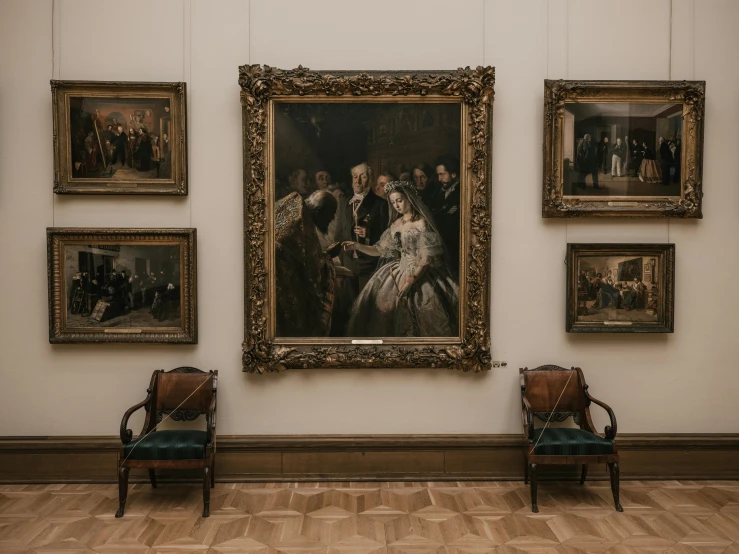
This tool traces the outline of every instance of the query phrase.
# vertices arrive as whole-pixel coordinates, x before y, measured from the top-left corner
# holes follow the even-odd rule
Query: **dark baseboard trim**
[[[216,479],[223,482],[358,480],[370,481],[489,480],[523,480],[523,435],[369,435],[355,436],[333,435],[267,436],[231,435],[218,437]],[[622,479],[739,479],[739,434],[624,434],[617,437]],[[115,482],[117,457],[121,441],[116,437],[83,436],[79,437],[0,437],[0,483],[20,483]],[[575,479],[579,476],[578,468],[567,466],[544,467],[542,478]],[[186,472],[162,472],[162,480],[192,480],[200,477]],[[607,479],[605,468],[593,468],[589,471],[589,479]],[[147,480],[145,471],[132,472],[131,481]]]

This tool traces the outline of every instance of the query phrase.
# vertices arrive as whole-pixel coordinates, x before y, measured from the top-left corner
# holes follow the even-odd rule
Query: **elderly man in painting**
[[[388,209],[386,201],[376,195],[372,188],[373,182],[371,169],[365,161],[351,168],[353,196],[346,205],[345,220],[345,227],[351,231],[350,235],[342,237],[342,240],[351,240],[367,246],[374,245],[380,238],[388,223]],[[360,251],[343,252],[343,265],[352,270],[359,277],[359,289],[361,290],[375,271],[378,260]]]
[[[420,163],[413,167],[412,174],[413,181],[419,193],[421,199],[429,208],[431,206],[433,198],[437,192],[438,186],[435,181],[435,172],[427,163]]]
[[[333,241],[330,236],[331,225],[336,219],[338,203],[334,195],[326,190],[319,190],[314,192],[305,200],[305,204],[311,209],[311,215],[321,248],[325,254],[331,257],[334,265],[335,274],[333,304],[331,312],[331,319],[330,336],[343,336],[348,322],[351,308],[357,294],[357,278],[352,271],[341,265],[338,255],[341,251],[341,243]]]
[[[320,169],[313,174],[313,179],[316,191],[328,191],[334,196],[337,202],[337,208],[335,216],[331,222],[328,229],[328,238],[333,242],[338,242],[350,235],[351,229],[348,225],[348,221],[346,217],[346,212],[348,208],[346,195],[340,186],[334,183],[331,174],[325,169]]]

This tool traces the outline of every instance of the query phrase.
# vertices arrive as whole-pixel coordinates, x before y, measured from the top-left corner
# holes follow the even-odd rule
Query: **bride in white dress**
[[[351,241],[343,243],[345,251],[358,250],[368,255],[381,257],[380,266],[362,290],[353,307],[347,333],[348,337],[447,337],[458,336],[459,307],[459,290],[456,280],[449,271],[442,239],[425,204],[420,200],[414,184],[400,181],[392,181],[385,186],[386,195],[391,208],[391,222],[376,245],[370,246]]]

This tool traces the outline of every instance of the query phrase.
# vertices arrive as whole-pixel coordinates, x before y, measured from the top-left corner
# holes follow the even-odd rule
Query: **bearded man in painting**
[[[363,162],[351,168],[353,196],[348,202],[344,216],[345,220],[344,228],[350,229],[350,235],[343,237],[343,240],[355,241],[365,245],[373,245],[378,241],[388,225],[388,209],[386,201],[376,195],[372,189],[373,182],[371,169],[367,163]],[[359,277],[359,290],[361,290],[375,271],[377,264],[377,259],[355,250],[354,252],[343,252],[343,265],[352,270]]]
[[[459,175],[459,163],[455,158],[441,156],[435,163],[438,180],[441,186],[436,191],[431,200],[431,210],[437,226],[445,245],[449,260],[450,268],[454,276],[458,279],[459,267],[460,239],[461,222],[460,217],[460,207],[461,197]]]

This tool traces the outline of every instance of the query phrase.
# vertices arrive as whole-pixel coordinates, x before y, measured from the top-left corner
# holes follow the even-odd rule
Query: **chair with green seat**
[[[156,469],[203,469],[203,517],[209,517],[210,488],[214,487],[215,477],[216,400],[217,370],[206,372],[190,367],[180,367],[167,372],[160,370],[154,371],[146,399],[128,409],[123,416],[120,431],[122,446],[118,456],[119,505],[116,517],[123,517],[127,495],[129,469],[134,468],[147,468],[153,489],[156,488]],[[175,421],[192,421],[205,414],[205,430],[180,429],[176,430],[157,430],[157,426],[166,416]],[[131,430],[127,429],[129,417],[143,406],[146,412],[145,420],[140,436],[133,440]]]
[[[619,501],[619,457],[615,441],[617,426],[614,412],[608,405],[590,395],[581,368],[564,369],[558,366],[547,365],[532,369],[520,369],[523,423],[526,441],[525,482],[531,481],[532,512],[538,512],[537,497],[537,467],[543,464],[582,464],[581,485],[585,482],[589,463],[606,463],[608,468],[616,511],[623,511]],[[596,432],[589,410],[591,403],[601,406],[609,415],[610,425],[605,427],[603,436]],[[572,417],[578,428],[553,428],[546,423],[565,421]],[[546,422],[537,429],[534,424],[535,419]]]

